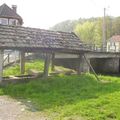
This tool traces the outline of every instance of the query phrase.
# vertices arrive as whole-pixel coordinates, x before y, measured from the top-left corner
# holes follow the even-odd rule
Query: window
[[[19,21],[16,19],[10,19],[4,18],[0,18],[0,24],[5,25],[9,25],[7,24],[12,25],[20,25]]]
[[[9,25],[19,25],[19,24],[18,20],[14,19],[9,19]]]
[[[14,19],[9,19],[9,25],[16,25],[16,20]]]
[[[110,46],[115,46],[115,42],[110,42]]]
[[[6,18],[0,18],[0,24],[4,25],[8,25],[8,19]]]

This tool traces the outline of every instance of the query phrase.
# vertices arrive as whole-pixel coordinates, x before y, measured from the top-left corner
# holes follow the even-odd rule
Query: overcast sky
[[[99,16],[103,16],[103,8],[105,7],[107,8],[106,12],[108,15],[115,16],[120,16],[120,0],[0,0],[0,5],[4,3],[5,3],[11,7],[12,3],[13,5],[17,5],[17,11],[24,21],[24,26],[35,27],[49,29],[47,28],[51,27],[57,23],[58,23],[65,20],[71,19],[86,18]]]

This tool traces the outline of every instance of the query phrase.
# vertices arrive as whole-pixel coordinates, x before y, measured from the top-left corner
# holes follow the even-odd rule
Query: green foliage
[[[39,71],[43,71],[44,67],[44,61],[42,60],[34,60],[30,62],[26,62],[25,66],[25,70],[26,72],[30,69],[34,69]]]
[[[94,41],[95,40],[94,44],[99,45],[103,44],[102,43],[102,18],[98,18],[95,23],[94,37]]]
[[[89,74],[84,74],[80,76],[75,75],[69,76],[59,76],[53,77],[46,79],[39,79],[23,84],[9,85],[3,88],[0,89],[1,93],[6,94],[19,99],[23,99],[27,101],[30,100],[34,106],[36,106],[37,110],[45,113],[53,120],[64,120],[68,118],[72,120],[74,120],[82,118],[90,120],[111,120],[109,119],[119,120],[120,118],[120,104],[119,106],[120,100],[120,78],[118,77],[102,76],[98,76],[103,80],[105,81],[101,82],[97,82],[94,76]]]
[[[74,31],[80,38],[83,42],[90,44],[92,44],[101,45],[102,41],[102,26],[101,28],[102,24],[102,19],[99,18],[98,20],[94,21],[87,21],[81,24],[77,24]]]
[[[10,67],[6,69],[4,69],[3,74],[3,76],[14,75],[20,75],[20,69],[19,65],[15,65],[15,66]]]
[[[91,39],[94,43],[94,38],[95,28],[95,24],[92,22],[86,21],[88,22],[86,22],[82,24],[78,24],[75,29],[75,33],[79,36],[81,40],[87,43],[91,43]]]
[[[111,24],[112,30],[111,28],[112,34],[112,35],[117,34],[119,35],[120,33],[120,17],[116,17],[115,19],[112,18]]]

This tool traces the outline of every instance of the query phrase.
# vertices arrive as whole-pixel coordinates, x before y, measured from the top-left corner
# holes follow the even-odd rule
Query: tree
[[[94,34],[95,44],[99,46],[103,45],[102,44],[102,24],[103,26],[102,18],[98,18],[95,22],[95,27]]]
[[[73,31],[75,26],[76,26],[77,21],[73,20],[75,21],[68,20],[57,24],[51,28],[49,29],[57,31],[72,32]]]
[[[95,44],[101,46],[102,42],[102,38],[103,34],[102,29],[103,31],[103,18],[101,17],[98,17],[94,18],[80,18],[77,20],[68,20],[57,24],[50,29],[60,31],[70,32],[74,31],[80,38],[83,42],[90,44]],[[111,37],[116,34],[119,35],[120,35],[120,17],[116,17],[106,16],[105,21],[106,19],[106,40],[107,40]]]
[[[112,35],[116,35],[114,34],[120,35],[120,17],[117,17],[113,19],[112,22]]]
[[[87,43],[94,43],[94,39],[95,41],[94,37],[95,25],[93,22],[86,21],[88,22],[86,22],[82,24],[77,24],[77,27],[76,25],[74,32],[75,30],[75,33],[79,36],[81,40]]]

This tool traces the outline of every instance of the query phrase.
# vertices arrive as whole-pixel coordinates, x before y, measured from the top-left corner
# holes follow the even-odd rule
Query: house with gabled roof
[[[22,25],[23,24],[23,20],[21,16],[17,14],[17,6],[16,5],[12,5],[12,7],[11,9],[8,5],[4,4],[0,6],[0,24],[5,25]]]

